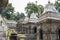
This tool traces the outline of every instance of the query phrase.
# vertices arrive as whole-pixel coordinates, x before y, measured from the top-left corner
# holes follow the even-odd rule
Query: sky
[[[25,13],[25,9],[24,8],[26,7],[27,3],[32,2],[36,3],[35,2],[35,1],[39,2],[36,4],[40,4],[44,6],[48,3],[48,0],[9,0],[9,3],[12,3],[13,7],[15,7],[15,12],[20,12],[21,14],[21,12]],[[56,1],[54,0],[50,0],[51,3],[54,3]]]

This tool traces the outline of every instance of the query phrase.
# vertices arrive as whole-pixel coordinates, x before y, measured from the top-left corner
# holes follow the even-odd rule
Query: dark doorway
[[[17,34],[16,33],[12,33],[10,37],[10,40],[17,40]]]
[[[37,33],[37,27],[34,27],[34,33]]]
[[[40,35],[40,39],[42,40],[43,38],[43,33],[41,28],[39,31]]]
[[[60,40],[60,30],[58,30],[59,38],[59,40]]]

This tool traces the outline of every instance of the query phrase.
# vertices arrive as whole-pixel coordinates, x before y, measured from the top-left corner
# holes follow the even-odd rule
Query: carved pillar
[[[38,27],[37,30],[37,40],[40,40],[40,35],[39,31],[40,27]]]

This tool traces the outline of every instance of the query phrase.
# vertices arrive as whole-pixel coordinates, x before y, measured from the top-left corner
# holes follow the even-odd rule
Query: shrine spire
[[[50,0],[48,0],[48,4],[52,3],[50,1]]]

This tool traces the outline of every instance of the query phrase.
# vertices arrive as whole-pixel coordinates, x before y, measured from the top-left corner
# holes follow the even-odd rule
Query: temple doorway
[[[58,36],[59,40],[60,40],[60,28],[58,31]]]
[[[37,27],[34,27],[34,33],[37,33]]]
[[[43,38],[43,33],[41,28],[39,31],[40,35],[40,39],[42,40]]]
[[[10,37],[10,40],[17,40],[17,34],[16,33],[12,33]]]

